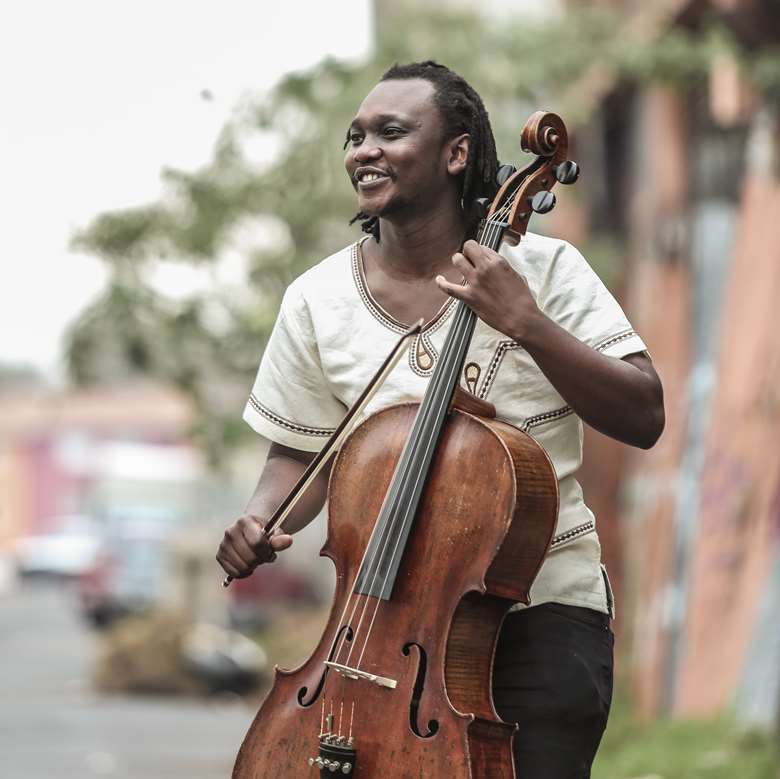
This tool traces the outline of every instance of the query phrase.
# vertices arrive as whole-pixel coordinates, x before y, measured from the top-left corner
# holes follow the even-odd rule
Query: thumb
[[[270,541],[271,548],[276,552],[284,550],[290,547],[293,542],[293,538],[290,534],[279,533],[271,536]]]
[[[446,279],[443,275],[437,275],[435,278],[435,282],[440,289],[449,295],[455,297],[460,297],[459,293],[462,293],[463,288],[462,286],[453,284]]]

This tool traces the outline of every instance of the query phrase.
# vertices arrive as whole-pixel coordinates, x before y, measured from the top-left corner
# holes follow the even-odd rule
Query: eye
[[[363,137],[362,133],[358,131],[353,129],[349,129],[346,133],[345,142],[344,140],[343,148],[346,149],[350,145],[358,145],[362,141]]]
[[[397,137],[404,134],[404,130],[399,127],[390,126],[383,129],[383,134],[387,137]]]

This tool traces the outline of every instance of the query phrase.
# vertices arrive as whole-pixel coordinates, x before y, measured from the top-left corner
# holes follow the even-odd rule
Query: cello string
[[[395,537],[394,556],[400,542],[400,537],[397,533],[398,526],[403,524],[402,515],[395,519],[395,528],[391,527],[383,542],[382,546],[377,548],[372,558],[372,564],[379,554],[383,556]],[[370,599],[365,600],[358,624],[355,629],[355,638],[352,642],[345,663],[349,662],[351,655],[358,643],[357,639],[361,637],[361,629],[367,612]],[[362,659],[378,609],[381,604],[381,598],[377,598],[377,602],[369,627],[369,633],[364,644],[360,657]],[[456,320],[452,325],[452,330],[460,329],[460,322],[467,314],[465,313],[466,307],[461,305],[456,316]],[[432,395],[435,399],[431,401],[431,406],[428,410],[428,416],[435,417],[442,409],[435,409],[435,402],[436,388],[432,388]],[[418,435],[418,439],[425,442],[426,450],[423,454],[424,458],[433,443],[430,435],[422,436]],[[368,589],[372,591],[380,573],[380,567],[373,567],[373,574]],[[442,354],[442,362],[447,362],[447,357],[453,348],[460,348],[457,340],[449,342],[451,347]],[[415,478],[408,473],[411,467],[416,464],[415,459],[410,458],[407,462],[405,479]],[[446,382],[451,381],[452,375],[442,374]],[[420,472],[416,476],[416,483],[419,484]],[[383,584],[387,582],[388,573],[386,574]],[[491,233],[495,229],[491,223]]]
[[[493,221],[495,217],[488,222],[480,238],[480,244],[490,246],[500,233],[501,227]],[[382,600],[378,598],[367,630],[367,634],[356,666],[359,668],[366,650],[377,614]],[[474,328],[466,327],[458,340],[454,341],[456,352],[466,348],[467,344],[463,343],[464,339],[470,340]],[[503,207],[497,210],[496,215],[500,217],[508,213],[514,200],[519,187],[517,187]],[[456,361],[443,381],[450,382],[454,379],[454,374],[460,371],[460,361]],[[368,600],[364,605],[360,620],[355,631],[355,639],[359,636],[362,623],[368,607]],[[449,404],[449,397],[440,401],[439,408],[432,412],[431,416],[437,416],[443,411],[442,404]],[[402,535],[397,533],[395,545],[391,560],[395,558]],[[430,437],[425,440],[425,459],[433,443],[433,439]],[[357,643],[357,639],[352,641],[347,659],[347,664]],[[415,490],[423,474],[418,472],[416,475]],[[453,329],[459,326],[459,321],[452,324]],[[374,575],[374,581],[380,570],[376,569]],[[462,310],[469,310],[467,306],[463,303]],[[447,360],[446,355],[442,354],[442,361]],[[386,574],[383,584],[387,581],[388,574]],[[469,315],[464,314],[461,319]],[[402,522],[399,518],[397,522]]]
[[[522,185],[522,183],[517,186],[505,200],[503,205],[496,211],[483,228],[483,232],[480,237],[480,241],[483,245],[486,243],[492,243],[492,239],[496,237],[498,232],[501,228],[495,222],[496,218],[500,219],[508,215],[519,191]],[[361,626],[370,601],[370,594],[366,596],[357,629],[353,629],[352,638],[350,642],[350,648],[344,664],[348,664],[350,658],[353,650],[356,645]],[[360,593],[353,592],[347,600],[340,622],[343,627],[343,619],[347,612],[351,603],[354,602],[347,625],[351,624],[354,618],[356,611],[360,604]],[[388,528],[389,531],[385,540],[375,548],[371,559],[368,566],[373,566],[380,552],[384,554],[392,538],[392,532],[393,528]],[[366,560],[366,556],[371,546],[371,542],[381,523],[377,522],[367,544],[361,564],[358,569],[358,576]],[[377,602],[361,656],[361,660],[365,651],[376,614],[381,603],[381,599],[377,598]],[[346,641],[348,631],[341,632],[341,640],[334,657],[337,662]],[[373,576],[369,588],[369,592],[373,587],[379,572],[379,568],[375,566]],[[331,646],[331,653],[336,643],[339,639],[339,632],[337,632],[335,637]],[[488,241],[483,240],[486,233],[488,237]],[[396,550],[400,539],[396,539]],[[407,466],[407,470],[411,463],[411,461]],[[385,576],[385,583],[388,577]],[[382,512],[380,508],[380,517]],[[387,497],[390,497],[389,492]],[[354,582],[352,585],[354,589]]]
[[[512,192],[502,205],[487,222],[479,238],[482,245],[490,245],[497,236],[502,228],[496,221],[496,217],[502,218],[509,214],[518,192],[523,184],[519,184]],[[358,642],[357,639],[370,602],[370,596],[366,596],[358,625],[353,631],[353,636],[347,656],[343,664],[347,665],[354,649]],[[376,597],[376,604],[369,625],[358,662],[358,667],[362,661],[382,599]],[[385,541],[374,552],[370,565],[373,565],[380,551],[383,555],[392,539],[393,532],[389,532]],[[368,590],[372,589],[379,574],[379,567],[375,567],[373,576]],[[460,364],[450,370],[446,380],[450,382],[454,377],[452,372],[459,372]],[[433,441],[428,437],[425,444],[425,456],[427,456]],[[396,533],[396,540],[393,552],[393,559],[397,551],[401,536]],[[442,403],[449,403],[449,399],[440,401],[439,407],[432,416],[437,416],[442,410]],[[473,328],[470,333],[464,333],[457,344],[459,350],[464,336],[471,337]],[[422,474],[417,473],[415,483],[415,489],[419,484]],[[357,601],[350,617],[351,622],[359,604]],[[337,657],[341,652],[344,644],[345,636],[337,652]],[[463,303],[458,312],[468,310],[467,306]],[[386,582],[389,574],[385,574],[383,586]],[[453,323],[452,328],[456,327],[457,323]],[[444,353],[441,360],[445,360]],[[395,523],[401,522],[398,518]],[[468,315],[464,314],[461,319]]]
[[[377,614],[382,603],[381,599],[377,599],[373,614],[370,621],[366,636],[363,642],[363,646],[357,666],[359,668],[368,645]],[[441,414],[449,403],[450,398],[442,397],[432,416]],[[427,457],[435,443],[433,437],[428,437],[423,444],[425,448],[424,456]],[[471,337],[471,328],[465,328],[458,341],[458,349],[462,348],[463,341]],[[460,365],[454,364],[446,375],[450,382],[460,372]],[[419,471],[414,477],[414,488],[419,487],[420,482],[427,474]],[[393,552],[393,558],[395,558],[401,539],[401,534],[397,532]],[[350,650],[350,654],[356,644],[356,640]],[[464,304],[464,310],[468,309]]]
[[[395,504],[393,508],[394,513],[398,504],[410,490],[408,486],[414,477],[411,469],[417,464],[421,445],[425,442],[430,444],[431,436],[427,428],[430,424],[424,424],[412,431],[416,438],[410,454],[403,463],[402,486],[394,492],[394,500]],[[373,572],[367,588],[369,592],[373,591],[380,572],[380,566],[374,564],[377,559],[382,559],[394,538],[396,550],[399,542],[398,530],[403,521],[396,512],[395,517],[388,526],[388,531],[382,541],[373,554],[369,569]],[[364,602],[362,611],[357,626],[354,630],[355,638],[352,642],[344,664],[348,664],[357,641],[370,601],[370,596]],[[424,423],[430,418],[434,416],[435,395],[442,380],[431,390],[431,398],[425,413]],[[459,306],[453,328],[457,327],[462,316],[463,307]],[[444,361],[452,348],[441,356]],[[387,573],[382,584],[387,581]],[[376,598],[377,602],[381,602],[381,598]]]
[[[383,553],[389,542],[389,537],[377,543],[367,564],[366,560],[371,550],[371,543],[378,532],[387,530],[388,536],[392,534],[392,524],[383,523],[381,519],[399,499],[402,484],[408,479],[408,470],[411,466],[412,460],[406,451],[407,456],[399,461],[388,492],[385,496],[358,570],[358,574],[363,570],[371,570],[375,563],[378,555]],[[351,583],[352,593],[348,599],[341,617],[342,624],[351,625],[360,604],[361,593],[354,592],[357,575],[355,580]],[[334,660],[338,661],[348,637],[346,630],[341,636],[340,643],[335,653]],[[353,600],[354,595],[354,602],[348,621],[343,624],[343,619]],[[367,589],[370,591],[376,578],[376,572]],[[331,652],[338,638],[337,634],[331,647]],[[356,632],[353,628],[352,637],[353,642]],[[371,596],[366,594],[366,604]],[[364,614],[366,606],[364,603]],[[348,662],[349,656],[344,664]]]
[[[337,660],[343,648],[345,641],[353,639],[349,631],[344,631],[340,628],[350,625],[360,604],[360,593],[354,592],[355,579],[350,585],[351,592],[346,601],[338,623],[340,627],[335,633],[329,649],[328,656]],[[358,570],[358,574],[363,570],[368,552],[371,548],[371,544],[375,536],[383,527],[382,523],[378,519],[370,535]],[[389,499],[394,501],[395,497],[391,489],[384,499],[378,515],[381,518]],[[352,604],[352,611],[347,621],[343,620]],[[399,482],[394,476],[391,482],[391,487]],[[341,641],[334,654],[334,650],[340,637]]]
[[[396,505],[401,496],[402,485],[409,480],[408,471],[415,462],[406,450],[396,467],[396,471],[391,482],[390,489],[386,495],[379,513],[379,517],[374,527],[358,570],[358,576],[362,570],[374,570],[374,575],[367,588],[370,592],[375,583],[378,570],[374,565],[379,555],[383,554],[392,538],[393,524],[384,524],[380,521],[383,515],[392,510],[392,506]],[[354,593],[355,580],[351,585],[355,598],[350,617],[346,624],[352,624],[357,609],[360,605],[360,593]],[[371,543],[374,537],[380,530],[387,531],[387,537],[379,541],[375,547],[367,564],[366,560],[371,549]],[[341,636],[341,641],[334,658],[337,662],[340,656],[347,638],[346,632]],[[342,614],[342,620],[353,599],[351,595]],[[363,615],[371,596],[366,593]],[[351,646],[355,646],[354,639],[357,631],[353,630],[353,637]],[[358,624],[358,630],[362,622],[362,618]],[[344,664],[348,662],[349,656]]]
[[[366,634],[357,667],[359,668],[365,654],[381,604],[381,600],[377,600]],[[423,458],[424,462],[429,460],[432,449],[436,446],[438,437],[430,436],[422,442],[424,447]],[[446,411],[449,401],[446,393],[442,393],[437,407],[432,412],[432,416],[439,417]],[[457,351],[462,352],[471,334],[471,328],[466,326],[456,343]],[[428,471],[421,468],[414,476],[413,492],[418,490]],[[457,358],[451,368],[445,375],[450,382],[456,377],[460,369]],[[402,534],[397,533],[391,559],[395,559],[397,556]],[[408,514],[403,518],[407,522],[411,521],[412,517]]]

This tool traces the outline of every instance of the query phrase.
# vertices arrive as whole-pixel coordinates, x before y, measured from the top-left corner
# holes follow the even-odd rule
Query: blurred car
[[[91,566],[81,573],[78,589],[82,610],[87,619],[98,627],[105,627],[119,617],[146,612],[159,601],[168,562],[168,542],[169,530],[166,525],[153,521],[135,520],[115,524],[99,549]]]
[[[240,630],[261,629],[271,623],[292,606],[298,605],[309,606],[319,604],[323,601],[323,593],[314,580],[292,569],[279,564],[258,566],[251,576],[233,581],[230,586],[228,611],[231,625]]]
[[[73,578],[79,576],[94,565],[101,543],[99,525],[90,517],[79,515],[52,518],[47,524],[58,529],[48,533],[28,536],[20,538],[15,543],[13,556],[17,573],[24,577],[60,577]]]

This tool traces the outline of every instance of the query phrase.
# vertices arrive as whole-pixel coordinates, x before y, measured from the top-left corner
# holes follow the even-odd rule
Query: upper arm
[[[286,458],[294,461],[304,467],[301,472],[308,466],[318,453],[298,449],[291,447],[272,441],[269,449],[268,456],[269,461],[273,458]],[[317,476],[317,480],[323,480],[326,485],[334,459],[332,456],[321,468]]]
[[[280,456],[287,457],[296,461],[307,465],[313,460],[317,453],[298,449],[291,447],[272,441],[269,449],[268,458],[276,457]]]

